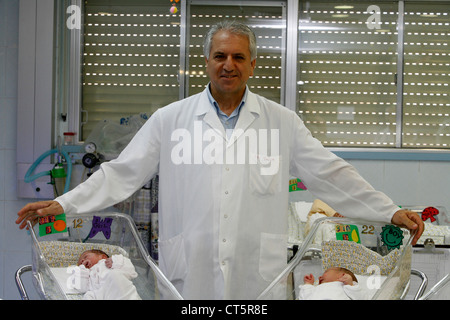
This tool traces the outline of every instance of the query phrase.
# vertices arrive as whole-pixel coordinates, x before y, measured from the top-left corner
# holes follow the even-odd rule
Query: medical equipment
[[[58,232],[43,236],[38,236],[38,223],[33,228],[29,221],[28,225],[32,240],[32,265],[19,268],[16,273],[16,283],[23,300],[28,300],[28,296],[21,280],[21,275],[25,272],[32,270],[34,286],[42,299],[53,300],[80,299],[82,295],[77,292],[76,286],[68,280],[71,275],[81,253],[86,250],[94,248],[102,250],[109,254],[122,254],[130,259],[135,267],[139,276],[132,281],[143,300],[170,299],[182,300],[181,296],[160,270],[157,264],[149,255],[145,248],[132,219],[126,214],[110,212],[112,213],[99,213],[66,215],[66,220],[58,225]]]
[[[56,181],[50,182],[53,183],[55,188],[55,196],[68,192],[70,187],[70,179],[72,172],[72,163],[68,153],[63,150],[52,149],[39,156],[36,160],[30,167],[27,171],[25,175],[24,180],[27,184],[40,177],[48,175],[52,177],[52,179],[60,179],[64,177],[61,173],[61,169],[64,170],[62,165],[59,161],[51,171],[45,171],[35,174],[34,175],[34,171],[39,164],[47,157],[53,154],[60,154],[65,158],[67,166],[67,173],[63,184],[65,189],[58,189],[61,184]]]
[[[411,270],[411,260],[412,248],[411,243],[413,236],[409,231],[392,225],[346,218],[324,216],[313,223],[311,230],[298,250],[287,266],[260,295],[257,299],[298,299],[299,286],[303,284],[304,276],[311,273],[317,279],[328,267],[344,267],[355,273],[366,299],[401,299],[405,297],[409,287],[410,275],[414,274],[422,278],[422,283],[415,298],[417,299],[424,293],[426,282],[426,275],[419,271]]]

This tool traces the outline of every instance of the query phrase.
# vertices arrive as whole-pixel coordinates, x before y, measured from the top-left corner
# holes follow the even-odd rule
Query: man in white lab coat
[[[418,215],[411,211],[401,210],[384,194],[376,191],[347,163],[322,147],[319,141],[313,138],[298,116],[287,108],[250,92],[246,84],[254,70],[256,62],[256,42],[254,34],[247,26],[234,23],[224,23],[213,27],[206,37],[205,48],[206,69],[211,81],[203,92],[171,104],[155,112],[117,159],[103,164],[98,171],[85,182],[54,201],[45,201],[29,204],[19,211],[17,222],[23,228],[27,220],[35,220],[38,215],[95,211],[112,205],[129,197],[156,174],[160,175],[159,204],[159,253],[161,269],[186,299],[254,299],[281,272],[286,264],[288,193],[287,182],[291,176],[299,177],[316,197],[321,199],[345,216],[397,224],[418,230],[415,243],[423,230],[423,223]]]

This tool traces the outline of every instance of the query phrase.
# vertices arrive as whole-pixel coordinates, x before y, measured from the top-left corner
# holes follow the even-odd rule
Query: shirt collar
[[[219,106],[215,99],[213,97],[210,90],[210,82],[207,87],[207,95],[209,100],[211,104],[214,108],[217,113],[228,117],[224,112],[220,110]],[[244,105],[248,95],[248,87],[246,86],[242,99],[238,106],[232,113],[229,117],[231,117],[235,116],[239,114],[240,110]]]

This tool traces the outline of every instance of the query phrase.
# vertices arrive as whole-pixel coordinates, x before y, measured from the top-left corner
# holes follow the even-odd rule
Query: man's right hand
[[[62,207],[58,202],[50,200],[51,201],[41,201],[33,203],[30,203],[23,207],[18,213],[18,217],[15,224],[20,224],[19,228],[22,229],[26,227],[28,220],[34,225],[39,217],[45,216],[52,215],[52,216],[57,215],[64,213],[64,209]]]

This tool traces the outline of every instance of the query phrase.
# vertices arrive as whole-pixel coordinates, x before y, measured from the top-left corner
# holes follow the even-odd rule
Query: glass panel
[[[284,38],[286,27],[286,21],[284,13],[284,7],[258,6],[242,6],[192,5],[190,9],[189,51],[188,90],[189,96],[203,90],[210,80],[205,71],[205,62],[203,54],[203,42],[204,36],[210,27],[219,20],[236,20],[247,24],[256,34],[258,51],[254,76],[248,80],[249,89],[253,92],[280,103],[284,94],[283,89],[284,47]]]
[[[405,3],[404,52],[404,98],[403,131],[403,147],[412,148],[450,148],[450,101],[449,97],[450,55],[449,49],[450,43],[450,3],[434,3],[430,2],[422,3]]]
[[[111,120],[119,123],[121,118],[126,118],[140,113],[151,114],[159,108],[179,99],[179,86],[177,78],[179,67],[180,33],[180,12],[173,14],[169,11],[171,6],[170,1],[154,0],[150,1],[140,0],[125,1],[121,0],[91,0],[85,1],[84,14],[85,19],[84,32],[82,95],[83,103],[83,110],[88,112],[88,123],[82,127],[82,138],[86,138],[97,122],[103,120]]]
[[[346,6],[340,5],[336,2],[321,2],[301,1],[299,11],[299,33],[298,98],[297,111],[314,136],[326,146],[367,147],[395,147],[396,113],[397,29],[397,3],[381,2],[377,4],[370,2],[345,2]]]

